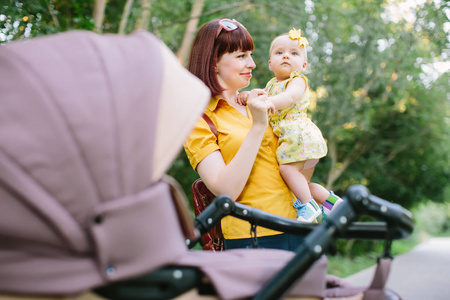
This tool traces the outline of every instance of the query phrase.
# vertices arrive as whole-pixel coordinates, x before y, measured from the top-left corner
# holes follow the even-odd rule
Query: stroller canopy
[[[8,44],[0,49],[0,292],[62,294],[76,293],[109,281],[127,278],[167,263],[186,249],[182,235],[175,225],[163,235],[159,229],[149,232],[148,228],[159,228],[162,219],[175,223],[176,217],[172,204],[167,186],[160,183],[160,179],[179,151],[182,144],[208,102],[210,94],[206,86],[179,64],[175,57],[161,41],[149,33],[141,31],[128,36],[98,35],[90,32],[75,31]]]

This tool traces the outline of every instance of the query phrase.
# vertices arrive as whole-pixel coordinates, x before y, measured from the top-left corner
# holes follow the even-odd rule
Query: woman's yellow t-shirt
[[[248,111],[250,118],[248,118],[231,106],[225,100],[213,96],[205,112],[214,123],[219,134],[218,141],[204,119],[200,118],[184,145],[187,156],[192,166],[195,170],[199,162],[216,150],[220,150],[226,165],[230,162],[239,149],[252,124],[250,111]],[[266,130],[260,147],[247,183],[237,201],[245,205],[262,210],[266,212],[285,217],[295,219],[296,212],[292,205],[295,198],[286,185],[279,172],[278,164],[276,158],[277,139],[269,125]],[[222,220],[222,229],[225,239],[250,238],[250,223],[230,216]],[[257,227],[257,236],[268,236],[281,233],[262,227]]]

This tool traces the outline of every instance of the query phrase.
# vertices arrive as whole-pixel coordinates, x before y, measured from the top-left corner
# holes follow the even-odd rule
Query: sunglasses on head
[[[216,37],[214,38],[217,38],[223,29],[230,32],[235,30],[240,26],[245,29],[245,27],[237,21],[234,18],[233,20],[227,19],[223,19],[219,21],[219,26],[217,30]]]

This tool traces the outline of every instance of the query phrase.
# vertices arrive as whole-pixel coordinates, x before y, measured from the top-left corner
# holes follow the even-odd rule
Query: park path
[[[414,247],[410,252],[394,257],[387,283],[387,287],[395,291],[401,296],[403,300],[450,300],[450,238],[433,238],[425,242]],[[348,282],[357,286],[366,286],[370,284],[374,271],[374,266],[345,278]]]

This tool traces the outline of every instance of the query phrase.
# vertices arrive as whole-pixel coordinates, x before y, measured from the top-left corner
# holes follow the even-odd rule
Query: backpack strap
[[[216,197],[212,192],[210,192],[200,177],[192,185],[192,190],[193,206],[195,215],[197,216],[203,212],[206,208],[208,206],[213,202]],[[203,250],[218,251],[224,251],[224,241],[223,234],[221,228],[221,223],[219,222],[211,231],[207,233],[202,236],[202,246]],[[215,125],[209,117],[203,112],[202,118],[205,120],[213,134],[218,138],[218,133],[217,129]]]
[[[206,122],[209,125],[210,129],[214,135],[215,135],[217,139],[218,137],[218,133],[217,129],[215,125],[209,117],[210,116],[207,116],[204,112],[202,116],[203,118]]]

